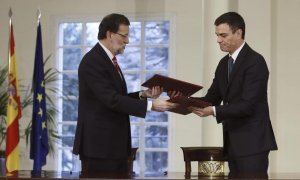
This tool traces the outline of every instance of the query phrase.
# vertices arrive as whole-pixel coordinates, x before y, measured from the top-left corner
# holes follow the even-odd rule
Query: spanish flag
[[[7,127],[6,144],[6,150],[5,154],[6,160],[6,169],[7,175],[11,175],[18,171],[20,166],[19,153],[19,120],[21,117],[21,108],[20,97],[18,89],[18,83],[17,68],[15,52],[15,48],[13,30],[13,26],[10,18],[10,35],[9,44],[10,48],[9,49],[9,67],[8,74],[9,72],[8,79],[9,83],[8,88],[8,92],[9,98],[8,96],[7,113],[7,119],[6,123]]]

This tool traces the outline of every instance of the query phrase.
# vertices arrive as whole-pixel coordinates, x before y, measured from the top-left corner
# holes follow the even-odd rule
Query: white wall
[[[298,54],[300,37],[298,36],[300,24],[299,18],[300,14],[299,10],[300,2],[295,0],[290,0],[285,2],[277,0],[273,10],[274,22],[272,29],[273,30],[272,35],[272,51],[271,58],[272,56],[271,67],[272,71],[271,86],[272,93],[271,96],[274,103],[272,105],[272,112],[273,120],[275,120],[277,138],[279,146],[279,150],[276,154],[276,164],[275,171],[290,172],[300,171],[299,162],[300,158],[299,154],[300,150],[299,131],[300,123],[299,119],[300,99],[298,93],[300,92],[299,77],[300,58]]]
[[[298,153],[300,150],[300,142],[297,137],[299,134],[299,128],[300,124],[298,111],[300,107],[299,97],[297,94],[300,90],[300,86],[298,82],[300,62],[297,55],[298,49],[298,43],[300,39],[297,35],[299,31],[300,23],[299,19],[300,15],[299,9],[300,5],[300,1],[294,0],[281,1],[279,0],[274,1],[270,0],[263,1],[257,0],[251,1],[239,1],[239,12],[243,13],[248,26],[248,30],[246,40],[251,44],[253,48],[262,53],[266,59],[269,66],[270,73],[269,90],[270,112],[274,130],[279,148],[279,150],[271,153],[270,164],[270,172],[299,172],[300,168],[298,164],[300,157]]]
[[[13,19],[17,58],[20,78],[27,81],[31,78],[32,74],[36,33],[36,16],[37,8],[40,7],[42,14],[42,25],[44,56],[54,53],[55,37],[55,19],[59,17],[75,16],[79,17],[88,15],[101,17],[112,12],[124,13],[129,16],[145,16],[156,13],[167,16],[172,16],[176,26],[172,31],[175,35],[172,60],[176,64],[172,68],[173,77],[175,77],[205,86],[197,95],[202,95],[210,85],[214,71],[219,59],[224,55],[219,49],[215,39],[213,22],[216,17],[229,10],[235,10],[241,13],[246,21],[246,41],[256,50],[265,56],[270,70],[270,86],[269,90],[271,117],[279,148],[279,151],[271,153],[270,166],[270,172],[300,172],[299,160],[300,142],[297,137],[299,133],[298,128],[300,124],[297,111],[300,107],[297,92],[300,92],[300,86],[297,80],[300,61],[296,53],[298,49],[300,21],[299,22],[300,13],[298,9],[300,1],[294,0],[281,1],[277,0],[268,0],[264,1],[256,0],[247,1],[239,0],[134,0],[125,0],[121,1],[115,0],[42,0],[0,0],[0,65],[5,64],[7,59],[8,39],[8,11],[10,6],[13,11]],[[215,118],[200,119],[194,115],[185,116],[172,114],[170,125],[170,171],[184,171],[184,167],[181,146],[222,146],[221,127],[215,123]],[[22,169],[31,169],[31,161],[27,159],[29,149],[22,145]],[[28,122],[30,118],[30,110],[22,117],[22,122]],[[49,162],[45,169],[53,169],[54,165],[48,156]],[[49,65],[56,65],[54,57]]]

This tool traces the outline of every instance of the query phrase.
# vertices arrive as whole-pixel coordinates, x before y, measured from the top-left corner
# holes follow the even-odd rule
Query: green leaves
[[[59,113],[57,107],[53,101],[54,98],[50,96],[59,96],[60,90],[54,85],[58,80],[59,74],[60,72],[55,68],[49,68],[45,69],[44,76],[45,79],[47,111],[47,120],[49,144],[49,153],[53,155],[55,151],[54,146],[56,142],[59,142],[60,138],[58,134],[57,128],[57,124],[56,120]],[[0,151],[5,149],[4,146],[6,135],[6,113],[8,98],[8,82],[7,84],[8,67],[6,66],[4,67],[0,67]],[[33,90],[32,83],[25,86],[19,83],[19,89],[21,96],[21,101],[22,111],[28,107],[32,107],[33,99],[32,100],[33,94]],[[24,130],[19,132],[24,132],[24,134],[19,135],[24,138],[27,146],[30,138],[31,128],[32,124],[30,119]],[[44,61],[44,69],[46,64],[51,57],[49,54]]]
[[[4,67],[0,67],[0,151],[3,151],[4,149],[3,145],[6,137],[6,113],[8,98],[8,93],[7,95],[8,88],[7,81],[8,67],[6,66]]]

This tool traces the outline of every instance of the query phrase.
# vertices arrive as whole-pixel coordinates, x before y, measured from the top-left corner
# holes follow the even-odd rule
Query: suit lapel
[[[111,60],[108,56],[104,50],[100,45],[98,42],[95,47],[96,48],[96,52],[102,56],[104,60],[104,61],[112,75],[114,79],[114,81],[121,91],[122,93],[127,94],[127,88],[124,76],[121,70],[120,69],[121,77],[118,71],[115,68]]]
[[[244,46],[241,50],[237,57],[237,59],[236,59],[230,75],[229,78],[227,86],[226,93],[225,92],[226,96],[228,94],[228,90],[232,82],[234,77],[238,74],[238,71],[242,68],[240,68],[243,63],[245,59],[244,57],[246,54],[249,48],[249,47],[246,42]],[[227,71],[228,73],[228,70]]]
[[[120,71],[119,77],[121,77],[118,79],[122,79],[121,80],[123,91],[126,95],[127,93],[127,87],[124,75],[123,74],[121,68]]]

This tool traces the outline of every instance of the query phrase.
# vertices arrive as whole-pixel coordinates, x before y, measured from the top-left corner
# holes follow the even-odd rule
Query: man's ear
[[[242,36],[242,29],[238,29],[236,32],[241,38]]]
[[[109,31],[107,31],[106,34],[107,39],[111,39],[111,35],[113,34]]]

